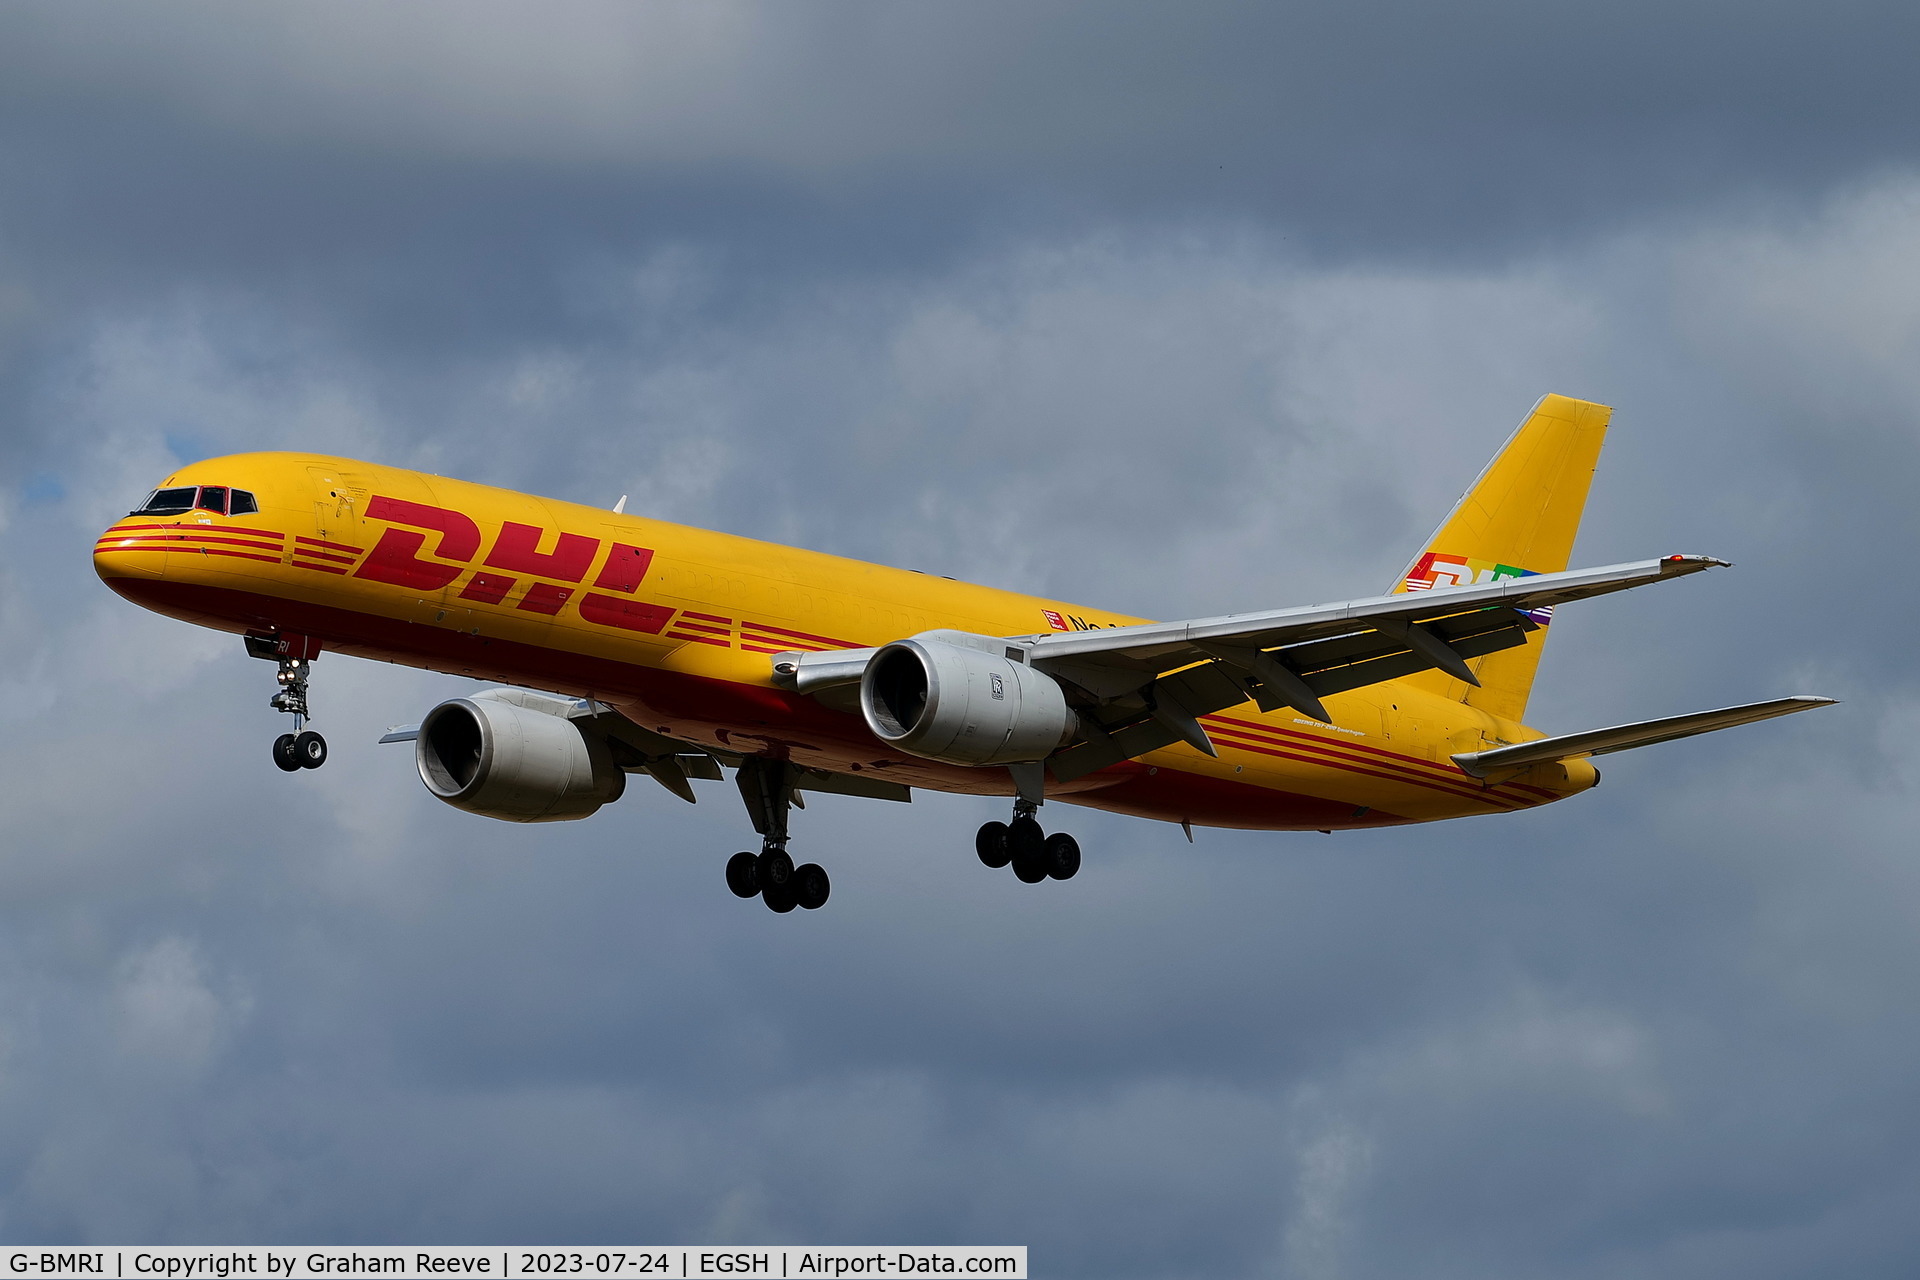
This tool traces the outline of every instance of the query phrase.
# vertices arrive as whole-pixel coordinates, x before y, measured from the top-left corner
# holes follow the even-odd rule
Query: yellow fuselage
[[[97,541],[95,570],[115,591],[153,610],[228,632],[307,637],[332,651],[600,700],[656,732],[732,752],[773,755],[836,772],[863,772],[916,787],[980,794],[1012,794],[1007,770],[944,765],[887,748],[858,716],[775,687],[772,653],[874,646],[937,627],[1004,636],[1143,621],[1105,611],[344,458],[261,452],[195,463],[167,479],[167,486],[226,485],[253,493],[258,513],[128,517]],[[1062,785],[1049,782],[1050,797],[1109,810],[1196,825],[1269,829],[1334,829],[1422,821],[1532,807],[1592,786],[1598,775],[1583,759],[1543,766],[1492,786],[1464,775],[1448,756],[1540,734],[1398,680],[1326,698],[1333,725],[1244,705],[1203,719],[1219,758],[1178,744]]]

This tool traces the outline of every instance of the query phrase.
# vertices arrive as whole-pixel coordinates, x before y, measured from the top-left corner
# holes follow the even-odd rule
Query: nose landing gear
[[[325,763],[328,753],[326,741],[319,733],[303,727],[310,718],[308,695],[311,661],[318,656],[319,643],[304,637],[245,637],[249,655],[278,661],[276,679],[280,690],[269,700],[273,709],[295,716],[295,732],[282,734],[274,741],[271,754],[276,766],[287,772],[317,768]]]

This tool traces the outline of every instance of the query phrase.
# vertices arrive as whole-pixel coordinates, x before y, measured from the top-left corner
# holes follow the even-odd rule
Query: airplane
[[[1162,622],[705,530],[599,509],[362,461],[296,452],[249,452],[185,465],[97,540],[93,564],[107,587],[148,610],[243,636],[247,654],[278,664],[273,707],[294,717],[271,756],[288,773],[325,764],[327,742],[308,726],[311,667],[323,652],[385,660],[503,685],[444,701],[380,741],[413,743],[417,772],[431,795],[465,812],[516,822],[582,820],[622,795],[628,775],[646,774],[683,801],[730,768],[762,847],[728,859],[728,888],[781,913],[824,905],[832,883],[818,862],[796,866],[788,851],[790,813],[810,791],[905,802],[915,788],[1012,798],[1012,813],[975,833],[978,859],[1029,884],[1074,877],[1082,854],[1071,834],[1044,832],[1037,814],[1051,800],[1195,827],[1332,832],[1509,812],[1561,800],[1598,784],[1592,757],[1825,706],[1834,699],[1801,695],[1552,737],[1521,722],[1545,640],[1559,605],[1725,566],[1692,554],[1569,571],[1571,550],[1612,410],[1554,394],[1538,402],[1387,593],[1334,603]]]

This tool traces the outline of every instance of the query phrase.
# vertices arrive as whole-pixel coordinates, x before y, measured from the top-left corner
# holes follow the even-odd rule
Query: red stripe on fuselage
[[[742,626],[775,636],[816,642],[830,648],[857,648],[862,647],[851,641],[826,637],[757,622],[743,621]]]
[[[278,531],[239,525],[205,523],[195,521],[191,523],[180,522],[156,524],[118,524],[110,527],[101,537],[127,533],[183,531],[192,532],[216,531],[284,541],[285,535]]]
[[[1316,755],[1247,736],[1241,741],[1237,735],[1216,731],[1220,742],[1235,749],[1319,766],[1440,792],[1453,797],[1471,800],[1502,809],[1523,807],[1520,803],[1487,791],[1470,790],[1440,784],[1405,770],[1395,770],[1384,762],[1371,767],[1330,754]]]
[[[1254,734],[1242,729],[1209,724],[1208,729],[1222,741],[1246,749],[1268,747],[1287,758],[1366,773],[1470,799],[1485,801],[1492,795],[1492,789],[1479,786],[1462,773],[1437,774],[1413,766],[1432,767],[1432,762],[1375,748],[1366,749],[1365,755],[1351,750],[1361,745],[1331,741],[1303,734],[1282,736]],[[1499,802],[1510,805],[1525,803],[1502,795]]]
[[[680,619],[676,619],[673,624],[675,627],[704,634],[726,637],[730,637],[732,633],[730,628],[712,626],[702,623],[685,621],[686,614]]]
[[[294,557],[327,563],[350,566],[355,563],[355,557],[310,550],[302,547],[296,547],[292,553]]]
[[[1356,760],[1382,762],[1420,772],[1433,780],[1461,789],[1461,794],[1478,795],[1486,791],[1520,790],[1553,802],[1563,797],[1558,793],[1528,784],[1509,782],[1490,788],[1479,784],[1450,762],[1446,765],[1344,738],[1327,738],[1287,726],[1260,724],[1220,715],[1202,717],[1209,729],[1225,733],[1237,732],[1246,735],[1266,735],[1280,744],[1333,752],[1350,752]],[[1523,806],[1529,802],[1510,796]]]
[[[116,535],[103,537],[96,541],[96,549],[118,550],[163,549],[169,545],[180,544],[204,544],[240,546],[258,550],[278,553],[281,549],[281,543],[257,538],[226,536],[223,532],[218,534],[183,531],[177,533]]]
[[[165,552],[170,550],[177,554],[198,554],[206,556],[219,556],[245,559],[278,565],[281,561],[279,555],[265,555],[229,550],[196,543],[174,547],[142,545],[130,546],[114,546],[96,549],[119,553],[149,551]],[[240,545],[258,545],[241,543]]]

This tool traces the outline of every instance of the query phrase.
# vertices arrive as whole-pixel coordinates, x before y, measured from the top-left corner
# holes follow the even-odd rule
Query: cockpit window
[[[159,489],[154,491],[142,506],[129,514],[133,515],[164,515],[183,514],[194,509],[197,491],[194,487]]]
[[[153,492],[142,506],[128,514],[139,516],[157,516],[185,514],[197,509],[225,515],[257,514],[259,508],[254,495],[247,491],[220,486],[161,488]]]

